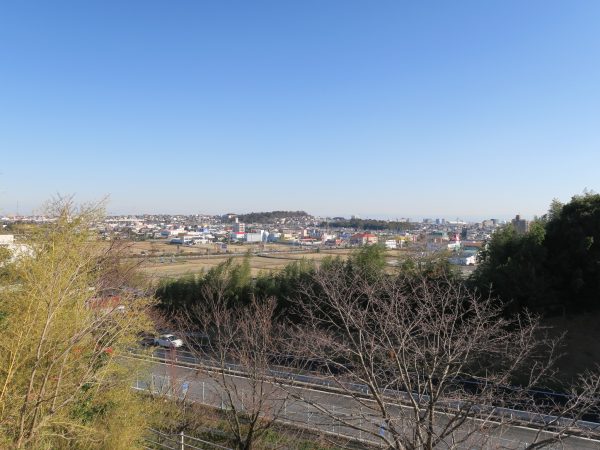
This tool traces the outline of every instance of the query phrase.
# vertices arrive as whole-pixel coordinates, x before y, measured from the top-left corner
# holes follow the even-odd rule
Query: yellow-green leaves
[[[9,267],[0,285],[0,430],[0,442],[15,448],[99,448],[115,422],[108,419],[122,408],[129,408],[125,401],[131,384],[130,373],[121,369],[115,357],[134,341],[139,332],[148,326],[146,310],[150,300],[133,295],[126,289],[127,277],[114,277],[121,267],[118,248],[99,241],[91,228],[99,210],[94,208],[75,210],[68,203],[59,205],[56,221],[30,230],[24,239],[31,251]]]

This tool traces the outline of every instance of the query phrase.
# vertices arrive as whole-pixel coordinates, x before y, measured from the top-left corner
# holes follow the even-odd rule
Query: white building
[[[268,240],[269,233],[267,231],[263,230],[259,230],[259,231],[252,232],[250,233],[246,233],[246,242],[251,243],[264,242]]]
[[[261,232],[258,232],[254,233],[246,233],[246,242],[251,243],[263,242],[262,241],[262,234]]]

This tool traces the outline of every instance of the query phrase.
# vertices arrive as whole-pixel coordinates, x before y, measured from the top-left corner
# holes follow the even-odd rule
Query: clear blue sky
[[[600,1],[368,1],[334,0],[270,1],[63,1],[4,1],[0,7],[0,214],[33,211],[54,193],[75,194],[80,202],[110,195],[110,213],[174,212],[197,213],[283,209],[303,209],[315,214],[358,214],[368,217],[504,217],[520,213],[525,216],[543,213],[554,196],[564,201],[586,189],[600,191]]]

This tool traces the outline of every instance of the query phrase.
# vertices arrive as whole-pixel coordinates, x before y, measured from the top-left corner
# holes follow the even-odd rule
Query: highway
[[[362,405],[355,399],[347,395],[325,390],[322,386],[306,384],[290,386],[288,385],[268,384],[268,405],[264,410],[268,414],[278,416],[278,421],[324,433],[358,440],[377,445],[382,445],[383,441],[379,436],[386,436],[386,430],[377,415],[369,411],[368,402]],[[205,372],[187,366],[155,359],[148,364],[148,368],[137,377],[135,388],[142,390],[151,390],[156,393],[162,393],[222,409],[228,404],[223,399],[223,389]],[[536,430],[522,426],[510,425],[490,431],[491,436],[485,437],[477,431],[469,440],[457,447],[449,443],[439,445],[440,449],[452,448],[469,449],[523,449],[536,440]],[[571,436],[546,448],[572,450],[600,450],[600,441]],[[240,394],[236,400],[237,406],[242,408],[242,403],[249,404],[251,388],[247,378],[239,375],[228,375],[228,379]],[[474,419],[465,425],[456,435],[460,436],[478,429],[481,424]],[[406,407],[395,405],[389,410],[398,417],[406,416]],[[548,432],[537,437],[538,441],[550,435]],[[322,410],[310,405],[322,405]],[[444,424],[443,417],[439,417],[439,423]]]

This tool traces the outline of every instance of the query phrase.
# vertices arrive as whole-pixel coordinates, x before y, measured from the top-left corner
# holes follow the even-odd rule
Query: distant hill
[[[271,223],[277,220],[285,219],[300,218],[304,218],[313,217],[304,211],[273,211],[269,212],[253,212],[246,214],[242,214],[238,216],[239,220],[245,223]]]
[[[359,230],[374,231],[382,231],[386,230],[395,231],[406,231],[414,228],[414,224],[407,222],[390,221],[366,219],[353,219],[347,220],[342,218],[342,220],[335,220],[328,222],[323,222],[319,225],[322,227],[343,228],[351,228]]]

